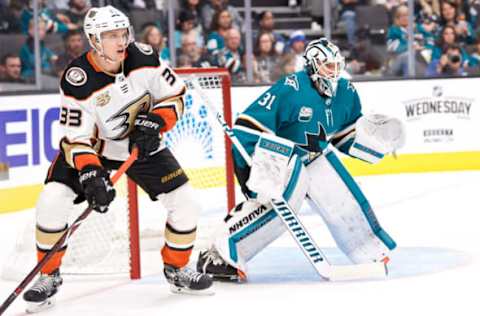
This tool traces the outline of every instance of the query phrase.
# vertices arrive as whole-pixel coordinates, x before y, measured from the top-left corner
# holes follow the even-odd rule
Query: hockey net
[[[196,248],[205,247],[213,227],[235,203],[233,167],[231,159],[231,145],[211,112],[188,82],[194,78],[200,85],[204,93],[218,106],[218,110],[223,112],[227,121],[231,126],[231,116],[230,76],[225,69],[177,69],[176,71],[187,83],[184,114],[173,130],[164,135],[164,139],[187,174],[192,185],[196,190],[196,195],[202,207],[198,226]],[[131,181],[124,177],[116,184],[117,196],[106,215],[93,212],[70,238],[62,266],[62,274],[127,275],[134,279],[141,276],[141,254],[152,250],[155,254],[154,259],[144,261],[155,261],[154,265],[161,266],[160,250],[163,244],[163,234],[167,212],[159,202],[153,202]],[[36,262],[34,223],[33,219],[19,235],[15,249],[3,268],[2,277],[6,279],[21,279],[32,269]],[[70,220],[72,223],[86,207],[84,202],[71,212]]]

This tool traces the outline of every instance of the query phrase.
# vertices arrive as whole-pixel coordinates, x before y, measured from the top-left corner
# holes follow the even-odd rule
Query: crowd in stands
[[[478,4],[475,0],[471,1],[459,0],[421,0],[416,3],[414,38],[413,45],[417,74],[423,74],[427,76],[438,76],[451,75],[462,76],[470,74],[475,75],[480,73],[478,54],[478,46],[480,38],[477,34],[479,29],[478,20],[480,14]],[[393,22],[388,31],[387,38],[387,50],[391,55],[388,66],[388,73],[394,75],[406,75],[407,71],[408,9],[405,4],[400,4],[392,10]]]
[[[368,74],[378,76],[408,76],[408,31],[409,11],[405,0],[332,0],[333,16],[333,29],[343,28],[344,42],[340,45],[346,58],[346,71],[351,76]],[[413,43],[416,76],[473,75],[480,73],[480,38],[477,34],[480,27],[480,0],[416,0],[414,14],[414,34]],[[232,6],[228,0],[177,0],[174,42],[176,53],[176,67],[226,67],[230,72],[235,83],[246,82],[245,37],[245,27],[244,20],[237,7]],[[90,7],[98,5],[98,0],[39,0],[39,18],[38,30],[42,75],[60,77],[64,68],[70,61],[83,53],[87,47],[82,28],[84,15]],[[277,31],[275,23],[275,12],[268,10],[254,13],[252,70],[254,83],[271,83],[284,75],[304,68],[302,54],[308,39],[303,30],[291,30],[287,33]],[[18,52],[9,52],[1,56],[0,82],[30,83],[34,81],[35,70],[33,9],[31,0],[0,0],[0,34],[23,34],[23,44]],[[136,29],[136,40],[149,44],[157,51],[161,60],[168,63],[172,60],[167,40],[168,32],[165,20],[141,22],[141,29]],[[368,25],[359,25],[356,20],[357,7],[371,5],[383,6],[389,17],[390,25],[383,36],[383,44],[373,43]],[[103,2],[115,6],[128,14],[133,10],[165,10],[165,0],[116,0]],[[63,47],[52,49],[45,40],[52,33],[63,39]],[[297,5],[301,1],[288,1]]]

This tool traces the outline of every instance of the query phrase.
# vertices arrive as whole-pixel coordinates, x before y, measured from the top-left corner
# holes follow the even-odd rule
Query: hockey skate
[[[199,257],[197,263],[197,272],[205,273],[212,276],[214,280],[219,281],[246,281],[246,275],[241,271],[224,261],[218,253],[216,249],[212,247],[206,251],[200,252]]]
[[[208,295],[213,295],[214,293],[211,289],[213,281],[209,275],[202,273],[197,272],[187,267],[177,268],[169,265],[165,265],[164,269],[164,273],[167,280],[170,284],[170,288],[173,293],[180,294]]]
[[[50,274],[41,274],[40,276],[31,288],[24,293],[23,298],[27,302],[27,306],[26,313],[36,313],[52,307],[54,306],[55,302],[55,295],[57,292],[59,287],[62,285],[63,281],[58,270]]]

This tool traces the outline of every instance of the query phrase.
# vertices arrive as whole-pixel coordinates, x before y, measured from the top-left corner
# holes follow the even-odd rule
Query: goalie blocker
[[[298,214],[307,195],[314,205],[313,210],[323,218],[338,246],[351,261],[357,264],[387,261],[389,252],[397,245],[380,226],[369,203],[354,180],[334,153],[329,150],[306,166],[301,161],[295,153],[293,143],[285,139],[269,134],[262,133],[257,143],[252,161],[252,168],[239,168],[236,163],[235,171],[243,191],[250,198],[233,209],[217,228],[210,249],[200,254],[197,267],[200,271],[214,274],[218,278],[238,279],[246,274],[247,262],[281,235],[286,229],[279,217],[268,200],[275,198],[281,187],[281,196],[286,200],[293,211]]]

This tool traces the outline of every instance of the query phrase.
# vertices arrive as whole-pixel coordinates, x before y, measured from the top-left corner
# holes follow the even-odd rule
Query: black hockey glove
[[[86,165],[79,173],[79,181],[84,191],[84,194],[88,202],[89,206],[97,212],[104,213],[108,211],[108,207],[115,197],[115,190],[109,176],[108,172],[102,167],[94,165]]]
[[[134,127],[132,131],[129,136],[129,146],[130,152],[135,145],[138,149],[138,160],[142,160],[147,159],[150,153],[158,149],[160,145],[160,138],[161,140],[160,130],[165,124],[164,120],[160,116],[150,113],[141,112],[137,116],[134,122]]]

